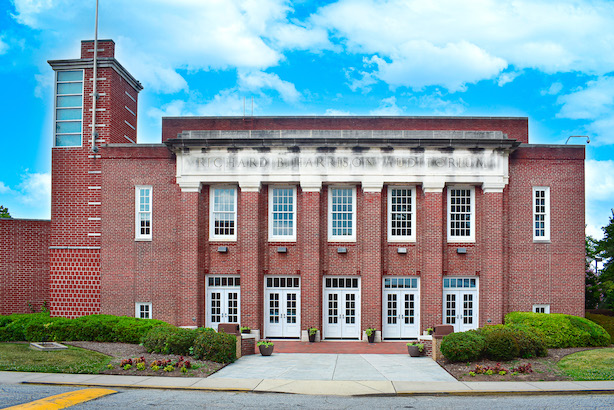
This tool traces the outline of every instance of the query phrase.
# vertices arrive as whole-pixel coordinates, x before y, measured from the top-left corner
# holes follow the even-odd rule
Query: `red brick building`
[[[385,339],[414,337],[435,324],[450,323],[459,331],[502,321],[507,312],[519,310],[584,315],[584,147],[529,144],[528,118],[418,117],[199,117],[163,118],[161,144],[136,144],[136,105],[141,86],[113,57],[114,43],[100,40],[95,153],[91,148],[93,42],[83,42],[81,59],[49,62],[56,72],[56,123],[52,168],[52,213],[49,242],[49,297],[52,314],[71,317],[94,313],[151,317],[182,326],[215,326],[221,322],[234,322],[260,330],[261,336],[297,338],[309,327],[319,327],[323,338],[360,339],[365,328],[376,327]]]

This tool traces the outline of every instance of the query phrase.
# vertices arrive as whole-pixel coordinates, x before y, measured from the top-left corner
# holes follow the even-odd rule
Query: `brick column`
[[[361,254],[361,315],[362,329],[373,327],[381,331],[382,323],[382,233],[381,229],[382,217],[382,198],[381,191],[383,184],[363,184],[363,193],[362,210],[358,210],[360,214],[359,225],[363,228],[358,231]]]
[[[301,328],[306,329],[310,327],[316,327],[322,331],[322,282],[320,258],[320,224],[321,218],[320,211],[321,183],[301,184],[301,198],[298,219],[298,236],[300,255],[301,293]]]
[[[198,268],[202,265],[200,260],[203,256],[201,239],[202,240],[201,230],[207,228],[200,225],[204,223],[203,210],[200,204],[201,199],[200,188],[181,191],[180,207],[181,223],[179,231],[180,251],[180,267],[179,285],[176,289],[177,297],[177,326],[204,326],[204,273]]]
[[[482,234],[482,263],[479,286],[480,290],[479,301],[479,326],[486,324],[489,319],[495,324],[503,323],[504,315],[504,274],[503,251],[503,189],[491,189],[485,188],[482,201],[483,215],[482,226],[480,230]]]
[[[445,213],[443,195],[443,186],[428,186],[424,184],[423,188],[424,196],[422,210],[422,217],[420,222],[423,226],[418,233],[422,232],[423,243],[420,284],[421,290],[421,329],[425,329],[442,323],[443,256],[445,225]]]
[[[259,244],[259,207],[260,183],[241,183],[238,199],[238,229],[237,233],[241,280],[241,325],[263,331],[263,275],[259,267],[259,257],[260,253]]]

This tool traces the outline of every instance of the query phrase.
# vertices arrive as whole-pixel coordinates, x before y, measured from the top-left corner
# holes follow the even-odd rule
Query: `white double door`
[[[443,296],[444,310],[444,323],[449,324],[454,326],[454,332],[462,332],[478,328],[477,312],[478,314],[477,297],[477,290],[466,290],[444,290]]]
[[[360,295],[359,278],[329,277],[324,279],[323,333],[323,337],[327,339],[335,338],[352,339],[359,339],[361,327],[360,314]]]
[[[383,311],[384,315],[383,322],[383,335],[384,339],[401,339],[414,338],[419,335],[419,327],[420,323],[419,316],[419,291],[403,289],[401,290],[383,290]]]
[[[300,338],[300,277],[276,277],[267,276],[265,279],[265,338]]]
[[[232,276],[211,276],[207,278],[206,299],[206,326],[217,330],[220,323],[240,323],[240,278]]]

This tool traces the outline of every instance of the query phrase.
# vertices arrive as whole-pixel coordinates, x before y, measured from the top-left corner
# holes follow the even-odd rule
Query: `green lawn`
[[[0,370],[5,371],[41,372],[56,373],[76,373],[95,374],[104,368],[111,358],[100,353],[70,346],[65,350],[48,352],[44,352],[30,349],[28,344],[6,343],[0,343]]]
[[[569,376],[574,380],[580,381],[593,380],[614,380],[614,348],[608,348],[606,349],[597,349],[584,351],[565,356],[557,365]]]

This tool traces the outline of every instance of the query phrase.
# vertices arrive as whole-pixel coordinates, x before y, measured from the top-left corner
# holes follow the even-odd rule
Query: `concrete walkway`
[[[265,392],[347,396],[362,395],[396,395],[400,394],[423,395],[443,394],[462,395],[501,394],[600,393],[614,393],[614,381],[576,382],[458,382],[428,357],[414,358],[403,355],[394,355],[279,354],[274,354],[268,358],[258,355],[244,357],[207,378],[61,374],[10,372],[0,372],[0,384],[17,384],[21,383],[107,387],[175,389],[221,391]]]

